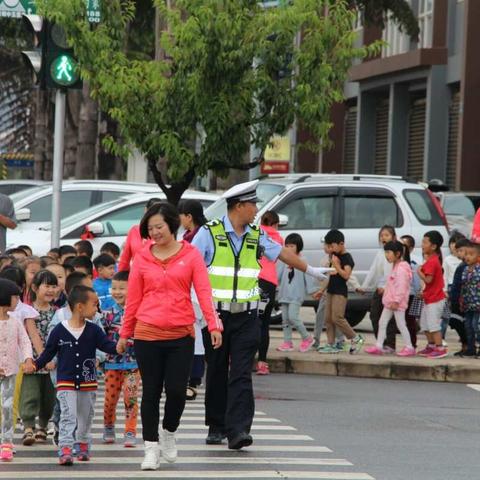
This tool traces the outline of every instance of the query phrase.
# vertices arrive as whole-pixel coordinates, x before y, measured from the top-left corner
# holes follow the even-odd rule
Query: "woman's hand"
[[[127,346],[128,339],[122,338],[121,337],[117,343],[116,348],[118,354],[122,354],[125,353]]]
[[[221,347],[222,343],[222,334],[220,331],[216,330],[215,330],[210,333],[211,337],[211,341],[213,348],[213,349],[217,349]]]

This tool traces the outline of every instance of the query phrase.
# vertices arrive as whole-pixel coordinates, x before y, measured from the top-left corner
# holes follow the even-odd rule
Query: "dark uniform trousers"
[[[206,416],[206,425],[225,432],[230,440],[243,431],[249,434],[252,424],[255,410],[252,377],[252,369],[255,355],[258,349],[260,338],[260,323],[258,317],[258,309],[245,312],[232,314],[224,311],[219,312],[224,328],[222,346],[216,350],[212,349],[211,339],[207,329],[203,329],[203,335],[207,365],[205,398]]]

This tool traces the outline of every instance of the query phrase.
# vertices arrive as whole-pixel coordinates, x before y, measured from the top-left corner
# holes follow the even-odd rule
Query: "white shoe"
[[[162,453],[163,457],[167,462],[172,463],[176,461],[177,457],[177,449],[176,444],[175,433],[170,432],[166,430],[163,430],[161,435],[162,439]]]
[[[145,454],[144,459],[141,465],[141,470],[157,470],[160,465],[160,455],[159,446],[158,442],[145,441],[144,446]]]

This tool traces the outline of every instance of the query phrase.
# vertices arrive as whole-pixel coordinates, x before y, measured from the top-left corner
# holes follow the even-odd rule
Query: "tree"
[[[41,13],[63,25],[82,67],[82,74],[89,83],[92,95],[117,123],[126,145],[132,145],[145,154],[155,179],[170,201],[176,204],[196,175],[205,175],[209,169],[223,176],[231,169],[249,169],[263,161],[263,153],[273,135],[286,133],[296,116],[318,139],[328,142],[327,134],[331,126],[329,115],[331,104],[343,100],[343,86],[353,59],[378,52],[379,44],[358,48],[354,48],[355,34],[351,31],[355,13],[351,11],[347,1],[331,0],[297,0],[281,8],[264,9],[256,0],[178,0],[170,11],[161,0],[156,4],[169,27],[161,39],[166,56],[165,60],[131,59],[124,51],[126,26],[134,19],[134,2],[130,0],[112,0],[102,3],[102,22],[94,28],[86,22],[84,0],[38,0]],[[252,142],[262,154],[251,163],[243,163]],[[166,158],[169,185],[156,166],[160,158]],[[125,153],[126,148],[111,138],[107,140],[112,150]],[[300,31],[302,42],[293,42]]]

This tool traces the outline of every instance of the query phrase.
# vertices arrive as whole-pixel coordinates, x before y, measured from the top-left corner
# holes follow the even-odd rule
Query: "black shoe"
[[[238,450],[244,447],[246,447],[250,446],[253,442],[252,436],[244,432],[241,433],[237,435],[228,442],[228,448],[234,450]]]
[[[205,441],[207,445],[217,445],[222,444],[222,441],[226,438],[226,434],[217,428],[213,427],[209,427],[209,431]]]
[[[476,353],[475,351],[470,351],[468,350],[463,352],[462,357],[475,357]]]

